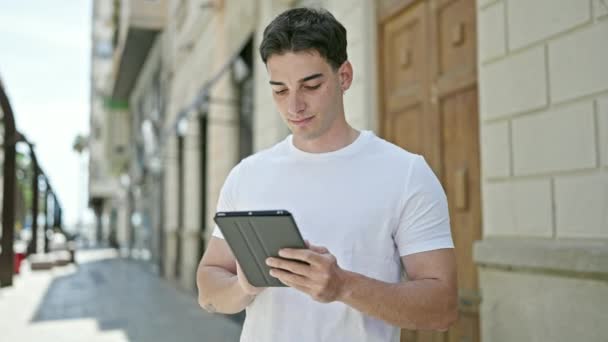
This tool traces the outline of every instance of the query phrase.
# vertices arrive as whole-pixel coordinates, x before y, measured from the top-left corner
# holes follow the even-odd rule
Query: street
[[[0,342],[19,341],[89,341],[93,342],[158,341],[238,341],[240,324],[221,315],[212,315],[200,309],[194,296],[179,292],[175,287],[145,269],[137,262],[117,257],[112,249],[78,251],[77,264],[57,267],[47,271],[33,271],[25,264],[21,274],[16,277],[13,287],[0,289]]]

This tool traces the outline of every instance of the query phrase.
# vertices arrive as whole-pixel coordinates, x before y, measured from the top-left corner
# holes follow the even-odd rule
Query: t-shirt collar
[[[361,149],[370,138],[374,134],[370,131],[366,130],[362,130],[358,136],[353,142],[346,146],[342,148],[335,151],[318,153],[314,153],[303,151],[297,148],[293,143],[293,135],[289,135],[286,139],[287,144],[290,152],[293,156],[297,156],[299,158],[322,160],[325,160],[329,158],[333,158],[346,156],[351,155],[355,153]]]

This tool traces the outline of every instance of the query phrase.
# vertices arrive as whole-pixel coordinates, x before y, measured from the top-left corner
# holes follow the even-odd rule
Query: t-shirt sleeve
[[[238,176],[241,165],[242,164],[238,164],[231,170],[226,179],[221,189],[220,194],[218,200],[216,212],[225,211],[233,211],[238,210],[236,205],[237,201],[237,194]],[[223,235],[216,224],[214,225],[212,236],[219,238],[224,239]]]
[[[403,199],[401,203],[401,213],[395,237],[395,242],[401,256],[438,249],[454,247],[451,235],[448,205],[445,193],[437,178],[422,156],[417,156],[411,166]]]

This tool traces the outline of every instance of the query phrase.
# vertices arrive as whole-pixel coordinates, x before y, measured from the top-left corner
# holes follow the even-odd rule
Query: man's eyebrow
[[[324,76],[323,75],[322,73],[317,73],[303,78],[298,81],[300,83],[301,83],[314,79]],[[282,82],[279,82],[271,80],[268,82],[272,85],[286,85]]]

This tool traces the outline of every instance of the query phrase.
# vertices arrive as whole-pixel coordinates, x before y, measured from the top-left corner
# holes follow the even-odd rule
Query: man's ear
[[[342,64],[338,70],[339,80],[340,78],[340,84],[342,92],[344,92],[348,89],[349,89],[352,83],[353,79],[353,69],[351,63],[347,60]]]

